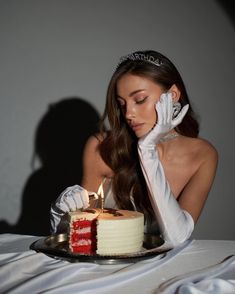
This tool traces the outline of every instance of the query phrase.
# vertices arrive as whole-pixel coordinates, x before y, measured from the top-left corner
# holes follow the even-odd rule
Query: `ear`
[[[174,84],[173,84],[169,90],[168,91],[168,92],[172,93],[172,98],[173,102],[176,102],[180,99],[181,93],[177,86]]]

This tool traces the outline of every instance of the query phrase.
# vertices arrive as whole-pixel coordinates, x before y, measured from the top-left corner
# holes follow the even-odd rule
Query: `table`
[[[30,244],[42,237],[11,234],[1,234],[0,239],[0,293],[31,293],[113,293],[162,293],[166,294],[173,293],[192,293],[196,289],[203,289],[196,293],[235,293],[235,241],[223,240],[189,240],[183,244],[161,255],[135,263],[130,263],[111,265],[102,265],[85,262],[71,263],[67,261],[52,258],[42,253],[38,253],[29,249]]]

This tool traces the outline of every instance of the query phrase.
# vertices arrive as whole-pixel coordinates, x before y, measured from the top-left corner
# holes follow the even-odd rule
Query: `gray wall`
[[[220,155],[220,161],[214,185],[194,234],[194,238],[213,239],[235,239],[235,195],[234,191],[235,139],[233,127],[235,103],[234,89],[235,65],[235,50],[234,27],[225,13],[217,3],[211,0],[203,1],[194,0],[164,1],[150,0],[144,1],[124,0],[120,1],[112,0],[93,1],[49,0],[34,1],[0,0],[0,9],[0,151],[0,218],[14,225],[20,215],[22,193],[25,183],[32,172],[30,164],[34,146],[34,137],[37,124],[48,108],[49,103],[56,102],[65,97],[78,96],[88,101],[101,113],[104,107],[105,95],[108,81],[120,56],[138,49],[154,49],[166,54],[176,65],[184,78],[188,91],[196,111],[200,114],[201,134],[215,145]],[[39,200],[35,199],[35,210]]]

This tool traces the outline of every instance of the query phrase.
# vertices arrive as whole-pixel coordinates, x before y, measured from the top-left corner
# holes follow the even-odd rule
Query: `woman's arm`
[[[181,195],[177,201],[172,192],[169,184],[166,178],[163,167],[160,161],[158,152],[156,146],[160,141],[161,137],[167,132],[176,127],[182,120],[187,111],[187,105],[183,108],[176,118],[172,119],[172,97],[168,94],[162,94],[160,101],[156,104],[156,108],[158,115],[158,122],[150,133],[140,139],[138,143],[138,149],[141,166],[150,195],[150,200],[157,219],[163,239],[174,246],[183,242],[190,237],[194,227],[194,223],[197,219],[205,202],[214,177],[217,161],[217,157],[216,152],[212,151],[208,152],[208,156],[204,155],[205,160],[200,164],[198,169],[194,176],[192,176]]]
[[[173,247],[183,242],[189,238],[194,228],[194,222],[192,217],[187,211],[182,209],[173,194],[170,187],[165,175],[163,167],[159,159],[158,152],[156,149],[150,149],[145,146],[141,146],[139,143],[138,149],[140,162],[143,174],[148,188],[150,200],[162,237],[169,245]]]
[[[165,176],[164,170],[158,156],[158,151],[155,149],[150,149],[145,146],[138,145],[138,149],[141,166],[149,192],[150,199],[163,239],[174,246],[183,242],[190,237],[194,227],[194,225],[198,218],[205,203],[215,175],[217,163],[217,152],[211,146],[210,150],[203,148],[204,158],[198,169],[188,182],[177,200],[176,199],[172,192],[169,184]]]
[[[91,199],[98,199],[98,188],[105,174],[104,164],[100,156],[97,148],[99,142],[97,138],[91,137],[88,141],[85,147],[83,161],[84,168],[82,186],[76,185],[67,188],[61,193],[57,199],[51,206],[50,216],[51,220],[51,230],[54,234],[64,230],[64,225],[66,221],[65,217],[66,213],[70,211],[74,211],[78,209],[83,209],[93,205],[95,201]]]

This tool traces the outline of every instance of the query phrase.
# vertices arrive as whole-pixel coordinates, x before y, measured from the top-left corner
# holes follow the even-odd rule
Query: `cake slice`
[[[86,254],[94,254],[96,251],[96,230],[97,216],[100,214],[94,210],[90,210],[92,211],[78,211],[69,213],[70,218],[69,243],[69,247],[71,251],[71,252],[75,253]]]

